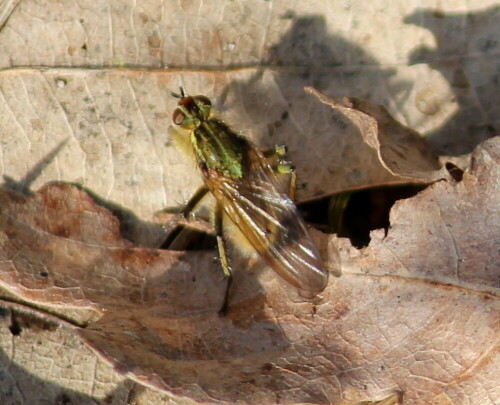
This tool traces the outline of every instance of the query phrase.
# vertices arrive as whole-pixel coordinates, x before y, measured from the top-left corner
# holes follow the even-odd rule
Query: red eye
[[[173,114],[172,119],[174,123],[175,124],[180,126],[182,124],[186,117],[184,113],[179,109],[176,109]]]
[[[183,106],[187,108],[186,109],[190,110],[194,107],[195,103],[194,98],[189,96],[185,96],[187,97],[183,97],[178,103],[178,104]]]

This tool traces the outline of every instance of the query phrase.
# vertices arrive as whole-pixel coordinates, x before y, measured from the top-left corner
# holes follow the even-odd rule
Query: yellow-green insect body
[[[243,174],[242,160],[243,156],[244,140],[234,133],[230,132],[228,127],[220,121],[214,119],[210,119],[201,123],[198,127],[191,131],[190,137],[198,163],[202,166],[202,170],[215,170],[226,176],[233,178],[242,178]]]

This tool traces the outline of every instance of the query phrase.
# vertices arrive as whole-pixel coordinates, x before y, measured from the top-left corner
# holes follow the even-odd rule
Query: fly
[[[286,148],[278,146],[270,151],[262,152],[246,138],[230,129],[228,125],[214,116],[210,100],[203,95],[193,96],[186,95],[181,87],[181,94],[172,94],[180,100],[172,116],[173,122],[179,129],[172,129],[171,133],[177,143],[183,145],[195,158],[205,185],[197,191],[184,207],[183,213],[187,218],[209,191],[216,198],[214,224],[222,269],[228,281],[222,312],[227,309],[229,288],[231,281],[231,269],[227,254],[226,241],[223,231],[225,221],[231,221],[238,229],[247,241],[272,268],[275,272],[292,285],[311,294],[317,294],[325,288],[328,280],[328,272],[324,269],[318,251],[311,238],[304,222],[300,216],[291,198],[284,190],[277,176],[280,173],[292,172],[292,166],[284,160]],[[293,196],[294,187],[290,191]],[[270,162],[274,156],[274,163]]]

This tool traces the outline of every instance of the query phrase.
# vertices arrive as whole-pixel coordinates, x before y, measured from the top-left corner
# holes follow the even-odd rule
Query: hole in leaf
[[[464,171],[460,168],[454,164],[448,161],[445,165],[446,170],[447,170],[454,180],[458,182],[462,181]]]
[[[347,237],[356,248],[366,247],[370,241],[370,231],[383,228],[387,233],[389,226],[389,211],[397,200],[409,198],[426,188],[426,184],[382,187],[341,193],[318,200],[300,204],[298,208],[306,221],[311,223],[322,230],[331,233],[335,233],[340,237]]]

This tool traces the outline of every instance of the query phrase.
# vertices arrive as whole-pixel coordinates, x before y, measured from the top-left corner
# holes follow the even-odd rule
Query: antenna
[[[180,94],[178,93],[174,93],[176,92],[171,91],[171,95],[176,98],[182,99],[183,98],[186,96],[184,91],[181,85],[180,87]]]

